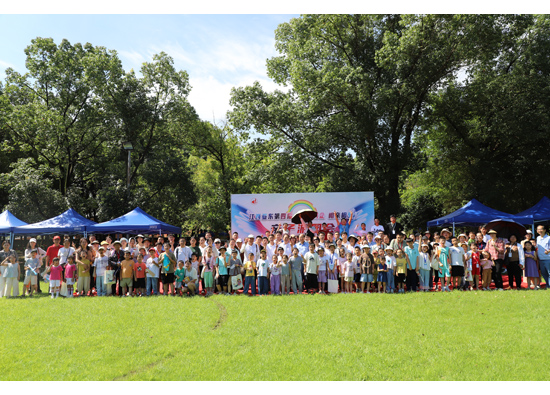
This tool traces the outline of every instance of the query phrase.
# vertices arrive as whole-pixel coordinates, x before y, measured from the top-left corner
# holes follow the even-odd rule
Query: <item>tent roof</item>
[[[535,221],[545,221],[550,220],[550,200],[548,197],[544,196],[540,201],[530,208],[517,214],[516,213],[516,217],[523,217],[525,218],[517,221],[523,224],[531,224]]]
[[[453,223],[463,225],[473,225],[484,224],[495,219],[511,219],[520,222],[518,216],[499,211],[486,206],[475,199],[473,199],[462,207],[454,212],[440,218],[432,220],[427,223],[427,227],[439,226]]]
[[[27,225],[26,222],[20,220],[12,214],[9,210],[6,210],[0,214],[0,232],[4,232],[8,233],[13,232],[16,227]]]
[[[156,232],[181,233],[181,228],[170,225],[155,218],[143,211],[141,208],[138,207],[133,210],[115,219],[97,224],[88,228],[88,232],[105,233],[129,233],[152,232]]]
[[[13,231],[18,234],[37,234],[58,233],[62,232],[69,233],[82,233],[85,231],[89,230],[90,226],[96,224],[95,222],[87,219],[71,208],[63,213],[55,217],[40,222],[18,227]]]

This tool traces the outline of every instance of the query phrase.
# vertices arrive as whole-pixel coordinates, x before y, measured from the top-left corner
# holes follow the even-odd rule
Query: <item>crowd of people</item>
[[[527,277],[528,289],[540,289],[541,274],[548,285],[550,266],[550,239],[543,224],[537,227],[537,239],[529,230],[522,241],[514,235],[502,239],[494,230],[487,231],[483,225],[475,231],[454,235],[446,228],[433,234],[429,232],[406,235],[394,215],[384,227],[377,219],[370,231],[362,224],[350,233],[349,224],[344,218],[331,230],[304,222],[305,233],[291,234],[287,224],[283,224],[262,235],[249,235],[242,240],[236,231],[225,243],[208,233],[201,237],[179,238],[175,235],[147,237],[141,234],[127,239],[120,234],[114,239],[108,235],[100,242],[94,235],[80,238],[78,245],[66,235],[62,243],[60,235],[53,237],[53,244],[45,250],[39,246],[35,238],[30,239],[24,253],[24,262],[22,271],[17,252],[12,249],[9,241],[4,241],[0,255],[0,297],[18,296],[20,273],[24,272],[23,295],[31,296],[47,286],[52,298],[82,296],[130,296],[175,295],[186,296],[219,294],[278,295],[306,293],[394,293],[463,290],[503,290],[503,268],[509,277],[509,289],[521,289],[522,277]]]

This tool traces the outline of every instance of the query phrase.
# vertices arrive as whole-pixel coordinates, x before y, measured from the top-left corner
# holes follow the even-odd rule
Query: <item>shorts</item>
[[[370,283],[368,282],[373,282],[373,277],[375,277],[371,274],[361,274],[361,282],[365,282]]]
[[[229,279],[229,275],[220,275],[218,279],[219,285],[223,287],[227,286],[228,284]]]
[[[361,278],[361,274],[359,273],[355,273],[354,276],[354,282],[358,283],[362,280],[360,280]]]
[[[460,277],[464,276],[464,267],[462,266],[452,266],[451,269],[451,275],[454,277]]]
[[[50,280],[50,288],[56,287],[60,287],[60,280]]]
[[[180,289],[182,285],[182,281],[176,281],[176,289]]]
[[[66,284],[69,285],[74,285],[74,278],[67,278],[66,280]]]
[[[327,281],[327,276],[326,271],[319,271],[318,274],[318,282],[326,283]]]
[[[146,288],[146,282],[145,278],[137,278],[135,281],[135,288]]]
[[[37,276],[33,275],[29,276],[25,276],[24,283],[24,285],[28,285],[30,283],[32,285],[37,285]]]
[[[174,273],[161,273],[161,280],[162,284],[170,284],[174,283],[175,279]]]
[[[121,278],[120,281],[120,288],[127,287],[132,287],[133,285],[133,279],[131,278]]]
[[[448,267],[444,266],[442,267],[440,267],[439,276],[440,278],[449,277],[450,277],[450,275]]]
[[[345,281],[348,282],[353,282],[354,278],[355,277],[344,277]]]
[[[403,284],[405,282],[406,278],[406,274],[404,273],[400,273],[398,274],[397,275],[397,283],[399,284]]]

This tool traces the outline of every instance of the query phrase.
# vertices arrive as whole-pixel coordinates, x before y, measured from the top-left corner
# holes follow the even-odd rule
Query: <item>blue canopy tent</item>
[[[119,217],[112,220],[100,223],[90,227],[88,231],[96,233],[126,233],[131,234],[142,233],[163,233],[161,232],[180,234],[181,232],[181,228],[170,225],[155,218],[143,211],[141,208],[138,207],[133,210]]]
[[[63,213],[55,217],[39,222],[22,226],[16,228],[14,233],[21,234],[37,234],[60,233],[81,233],[86,236],[91,226],[96,224],[96,222],[87,219],[71,208]]]
[[[6,210],[0,214],[0,233],[10,233],[10,244],[13,246],[14,231],[16,227],[27,225],[26,222],[20,220],[16,217],[8,210]]]
[[[455,224],[471,226],[487,223],[495,219],[511,219],[521,223],[518,219],[518,215],[513,215],[496,210],[486,206],[475,199],[473,199],[462,207],[454,212],[442,217],[432,220],[427,223],[427,227],[440,226],[449,224],[453,224],[453,235],[454,233]]]
[[[534,228],[535,222],[539,222],[550,221],[550,200],[548,197],[544,196],[540,201],[530,208],[515,215],[519,218],[516,221],[522,224],[530,224],[532,227],[532,231],[534,235]]]

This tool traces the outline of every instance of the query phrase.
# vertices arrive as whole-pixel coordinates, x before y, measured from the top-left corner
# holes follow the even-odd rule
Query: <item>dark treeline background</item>
[[[190,89],[188,73],[175,69],[170,54],[160,53],[142,67],[139,74],[124,70],[115,49],[36,37],[25,50],[27,57],[25,74],[7,68],[5,81],[0,82],[0,205],[28,223],[57,215],[69,207],[96,221],[109,220],[139,206],[166,222],[192,229],[227,230],[230,225],[230,197],[232,193],[279,193],[288,192],[375,191],[376,215],[384,219],[394,212],[408,228],[423,228],[427,220],[449,213],[473,198],[499,210],[514,213],[527,209],[549,191],[548,163],[550,100],[550,18],[543,15],[305,15],[280,25],[274,33],[279,56],[267,60],[267,74],[283,89],[266,93],[259,84],[232,89],[230,112],[222,125],[200,120],[187,99]],[[122,147],[123,140],[133,143],[130,197],[128,202],[126,183],[126,152]]]

